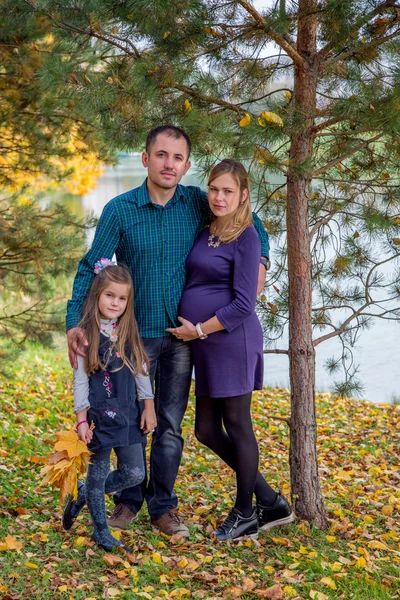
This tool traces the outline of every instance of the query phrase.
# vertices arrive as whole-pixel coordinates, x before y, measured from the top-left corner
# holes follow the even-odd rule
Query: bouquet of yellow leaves
[[[78,492],[77,484],[78,480],[78,473],[84,474],[89,463],[91,453],[84,442],[80,440],[75,430],[56,432],[56,441],[54,445],[56,452],[49,458],[48,463],[41,471],[41,475],[44,477],[40,485],[50,484],[60,489],[60,505],[63,505],[66,495],[70,494],[73,500],[76,500]]]

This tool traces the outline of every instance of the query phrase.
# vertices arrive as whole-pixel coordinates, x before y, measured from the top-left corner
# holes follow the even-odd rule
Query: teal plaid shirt
[[[118,263],[123,263],[130,269],[133,279],[135,298],[135,312],[141,336],[147,338],[164,337],[166,328],[180,326],[177,320],[179,303],[186,282],[185,261],[200,231],[209,223],[210,213],[206,194],[199,187],[178,185],[174,195],[165,207],[153,203],[149,197],[146,181],[141,186],[114,198],[105,206],[98,223],[92,247],[79,264],[73,287],[72,299],[68,301],[66,322],[67,330],[78,325],[82,306],[94,277],[94,265],[102,256],[111,259],[115,253]],[[258,217],[253,214],[255,227],[261,240],[261,256],[269,256],[268,235]]]

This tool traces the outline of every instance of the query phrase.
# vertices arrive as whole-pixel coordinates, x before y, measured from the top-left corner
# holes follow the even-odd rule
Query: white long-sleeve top
[[[90,408],[89,397],[89,377],[85,370],[85,358],[78,356],[78,368],[73,370],[74,378],[74,412],[77,413],[82,410]],[[136,374],[135,378],[138,400],[150,399],[154,399],[150,378],[148,375]],[[101,318],[101,330],[108,334],[112,334],[113,330],[113,326],[117,319],[106,320]]]

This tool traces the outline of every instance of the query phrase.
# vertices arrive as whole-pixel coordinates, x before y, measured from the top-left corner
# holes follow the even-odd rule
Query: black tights
[[[258,501],[265,506],[272,505],[276,499],[277,494],[268,484],[258,470],[258,447],[253,429],[250,412],[250,408],[252,393],[226,398],[212,398],[208,396],[200,396],[196,398],[196,411],[195,434],[198,440],[208,447],[236,472],[237,492],[235,506],[245,516],[249,516],[252,511],[252,497],[254,492]]]

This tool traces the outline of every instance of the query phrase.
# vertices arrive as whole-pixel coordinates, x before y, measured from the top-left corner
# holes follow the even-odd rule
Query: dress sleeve
[[[89,397],[89,378],[85,371],[85,359],[79,355],[77,356],[78,364],[78,368],[74,370],[74,381],[73,385],[74,393],[74,412],[77,413],[84,409],[90,408]]]
[[[234,255],[233,274],[233,284],[234,298],[230,304],[216,311],[216,316],[223,326],[229,332],[236,328],[254,313],[256,301],[260,251],[260,242],[254,230],[248,231],[246,229],[246,234],[243,238],[238,240]]]
[[[110,201],[104,208],[97,225],[95,235],[91,249],[89,251],[79,263],[73,286],[72,299],[68,301],[67,306],[66,329],[68,330],[78,325],[81,315],[81,310],[91,284],[94,278],[94,264],[101,258],[106,258],[111,259],[117,249],[121,233],[118,218],[113,201]]]

